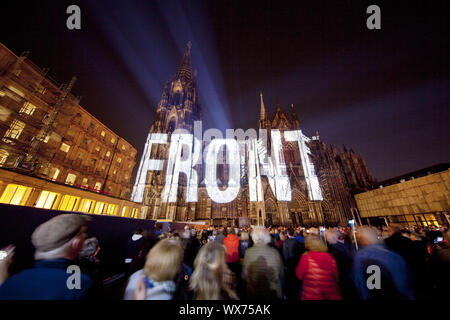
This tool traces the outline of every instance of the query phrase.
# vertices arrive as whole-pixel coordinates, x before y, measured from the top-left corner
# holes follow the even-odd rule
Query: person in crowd
[[[132,259],[138,254],[144,242],[143,232],[143,228],[138,228],[132,235],[129,240],[127,246],[126,253],[125,262],[127,265],[131,263]]]
[[[246,251],[251,245],[251,243],[248,232],[246,231],[242,231],[240,236],[239,245],[239,255],[240,259],[243,259]]]
[[[88,275],[77,273],[76,259],[83,247],[87,234],[87,227],[90,217],[71,213],[56,216],[37,227],[30,237],[35,250],[35,262],[33,268],[22,271],[9,277],[0,287],[0,300],[77,300],[89,298],[92,281]]]
[[[449,292],[450,284],[450,276],[449,272],[450,268],[450,230],[443,233],[443,242],[435,249],[431,258],[431,267],[433,271],[431,281],[433,285],[434,293],[433,297],[436,299],[444,299],[450,296]]]
[[[283,231],[281,232],[280,233],[280,238],[277,243],[278,248],[282,249],[283,247],[283,245],[287,237],[286,233],[287,232]]]
[[[413,278],[415,294],[416,296],[426,294],[423,290],[426,290],[426,283],[428,278],[426,272],[426,260],[428,257],[421,252],[410,238],[408,233],[404,232],[405,231],[400,225],[394,224],[389,224],[388,231],[390,236],[384,240],[385,243],[388,249],[400,255],[406,262]]]
[[[269,246],[271,240],[271,236],[265,227],[261,226],[255,226],[251,234],[254,245],[250,248],[246,250],[243,263],[242,277],[246,284],[246,297],[249,299],[280,299],[283,297],[282,284],[284,273],[284,266],[280,255],[277,250]]]
[[[304,245],[304,241],[305,231],[304,229],[300,229],[296,231],[295,235],[295,239],[300,243]]]
[[[295,273],[296,267],[300,259],[301,255],[305,252],[305,248],[304,243],[299,242],[296,238],[294,229],[290,228],[287,232],[287,238],[284,242],[282,249],[283,254],[283,258],[286,266],[286,272],[285,291],[287,300],[292,300],[296,298],[298,294],[298,291],[300,286],[300,282],[297,278]]]
[[[344,239],[340,240],[340,232],[335,228],[325,230],[325,238],[328,244],[328,251],[333,257],[336,262],[338,270],[339,276],[339,286],[340,286],[342,295],[344,299],[357,299],[357,294],[350,276],[353,262],[354,252],[353,248],[351,246],[347,246],[344,242]]]
[[[239,255],[239,246],[240,244],[238,236],[235,234],[235,230],[232,228],[227,228],[227,235],[223,241],[223,245],[227,248],[227,254],[226,261],[229,268],[235,275],[241,275],[241,267]],[[240,291],[241,287],[241,281],[240,276],[237,280],[237,285]]]
[[[96,237],[92,237],[85,240],[83,249],[80,252],[78,256],[78,265],[80,266],[82,273],[86,274],[91,278],[93,282],[91,290],[93,291],[92,295],[100,298],[103,297],[103,278],[100,266],[100,262],[97,256],[100,250],[100,246],[98,241]]]
[[[208,241],[214,241],[216,240],[217,232],[216,230],[212,230],[211,233],[212,234],[208,237]]]
[[[223,241],[223,243],[225,246],[227,250],[227,258],[226,260],[230,268],[230,269],[234,269],[230,266],[239,263],[239,238],[234,234],[234,230],[230,227],[227,231],[227,235]]]
[[[202,230],[200,240],[200,244],[201,246],[205,245],[208,241],[208,237],[207,230]]]
[[[302,255],[296,269],[296,275],[298,279],[302,281],[301,294],[301,300],[342,300],[338,283],[338,271],[336,263],[334,259],[327,251],[327,247],[323,240],[315,233],[308,235],[305,239],[305,247],[308,252]]]
[[[132,274],[141,269],[142,269],[145,264],[146,260],[146,257],[148,253],[154,246],[159,240],[155,235],[155,234],[149,231],[147,231],[143,233],[143,238],[144,240],[142,245],[137,255],[134,256],[132,260],[127,269],[126,276],[128,277]],[[159,235],[162,236],[162,234]]]
[[[183,257],[182,246],[178,240],[170,239],[163,239],[158,242],[150,251],[147,256],[146,263],[142,269],[132,274],[125,289],[124,300],[171,300],[175,294],[176,286],[175,280],[180,270]]]
[[[182,234],[181,241],[184,255],[183,262],[185,264],[191,269],[193,268],[193,263],[200,246],[199,242],[195,236],[192,236],[192,233],[188,230],[187,230]]]
[[[405,261],[401,256],[387,248],[378,238],[377,232],[374,228],[368,227],[359,227],[356,233],[359,249],[355,255],[352,270],[352,279],[360,298],[364,300],[371,299],[384,299],[388,300],[409,299],[414,299],[412,279],[409,269]],[[368,289],[368,278],[373,275],[371,282],[373,289]],[[379,269],[380,279],[376,274]]]
[[[223,244],[223,240],[225,239],[226,235],[224,234],[225,232],[223,228],[219,228],[217,231],[217,233],[215,241],[219,242],[219,243]]]
[[[235,292],[236,285],[235,276],[226,264],[227,251],[224,245],[221,244],[216,241],[209,242],[201,248],[194,262],[194,271],[190,280],[190,284],[189,286],[193,293],[194,299],[199,300],[237,300],[238,298]]]
[[[156,230],[154,234],[155,237],[158,238],[163,234],[163,227],[162,223],[157,223],[156,226]]]

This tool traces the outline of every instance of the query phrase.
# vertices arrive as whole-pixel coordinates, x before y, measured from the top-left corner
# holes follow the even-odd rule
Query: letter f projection
[[[151,159],[151,148],[153,144],[167,144],[167,134],[153,133],[149,134],[144,148],[144,153],[141,159],[137,176],[136,182],[133,188],[131,200],[135,202],[141,203],[143,201],[143,197],[147,176],[148,171],[161,171],[163,167],[163,160]]]
[[[313,163],[311,161],[309,156],[311,153],[309,147],[305,144],[311,140],[303,134],[300,129],[295,131],[288,131],[284,132],[285,140],[288,141],[297,141],[299,147],[301,158],[303,168],[308,190],[310,200],[323,200],[322,192],[320,186],[314,167]]]

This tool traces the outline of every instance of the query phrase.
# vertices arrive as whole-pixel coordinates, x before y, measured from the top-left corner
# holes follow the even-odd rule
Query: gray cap
[[[63,214],[57,216],[38,226],[31,236],[32,243],[36,249],[42,252],[46,252],[60,247],[76,236],[80,231],[82,227],[87,225],[91,218],[87,216],[78,214]]]

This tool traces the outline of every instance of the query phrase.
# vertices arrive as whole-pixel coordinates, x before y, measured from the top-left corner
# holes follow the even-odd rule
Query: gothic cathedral
[[[352,150],[341,150],[331,145],[327,145],[321,141],[318,132],[309,140],[308,145],[324,200],[311,201],[308,196],[307,185],[297,142],[282,141],[284,157],[292,191],[292,201],[278,201],[273,193],[266,177],[262,176],[263,201],[250,202],[245,170],[241,172],[241,187],[235,200],[225,204],[213,202],[208,195],[204,182],[204,168],[202,164],[195,165],[199,177],[198,202],[186,202],[187,177],[183,174],[179,174],[177,198],[175,202],[162,202],[161,197],[166,181],[166,168],[170,145],[170,136],[175,129],[184,129],[193,134],[195,121],[201,120],[201,107],[198,100],[198,92],[196,76],[192,71],[191,60],[191,43],[189,42],[177,72],[171,80],[165,84],[139,167],[131,200],[143,203],[147,219],[176,221],[203,221],[208,224],[229,226],[246,225],[301,225],[305,226],[320,225],[334,226],[347,224],[347,219],[354,219],[357,214],[353,193],[360,192],[369,189],[374,182],[363,158]],[[274,114],[270,115],[265,106],[262,94],[260,94],[260,106],[259,129],[266,129],[268,138],[271,130],[287,131],[292,130],[301,130],[300,122],[292,104],[288,115],[277,105]],[[149,143],[150,135],[159,133],[168,134],[167,143],[155,144]],[[217,176],[219,184],[227,181],[227,164],[218,165]],[[147,163],[151,159],[165,160],[161,171],[147,169]]]

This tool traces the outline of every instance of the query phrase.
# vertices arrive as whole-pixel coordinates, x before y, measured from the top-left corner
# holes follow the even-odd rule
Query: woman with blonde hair
[[[338,283],[338,272],[337,265],[333,257],[328,252],[327,244],[318,236],[314,234],[306,237],[305,242],[305,246],[308,252],[302,255],[296,269],[296,275],[298,279],[302,281],[301,294],[301,300],[342,300]]]
[[[143,268],[131,275],[125,290],[124,300],[171,300],[176,290],[176,285],[174,281],[178,273],[182,263],[183,253],[182,247],[180,241],[173,239],[163,239],[154,246],[147,255],[146,262]]]
[[[235,285],[235,281],[233,281],[234,275],[229,269],[226,263],[226,250],[225,246],[215,241],[207,243],[201,248],[196,257],[194,263],[194,271],[190,280],[190,288],[194,294],[194,299],[199,300],[234,300],[238,299],[237,295],[232,289]]]

